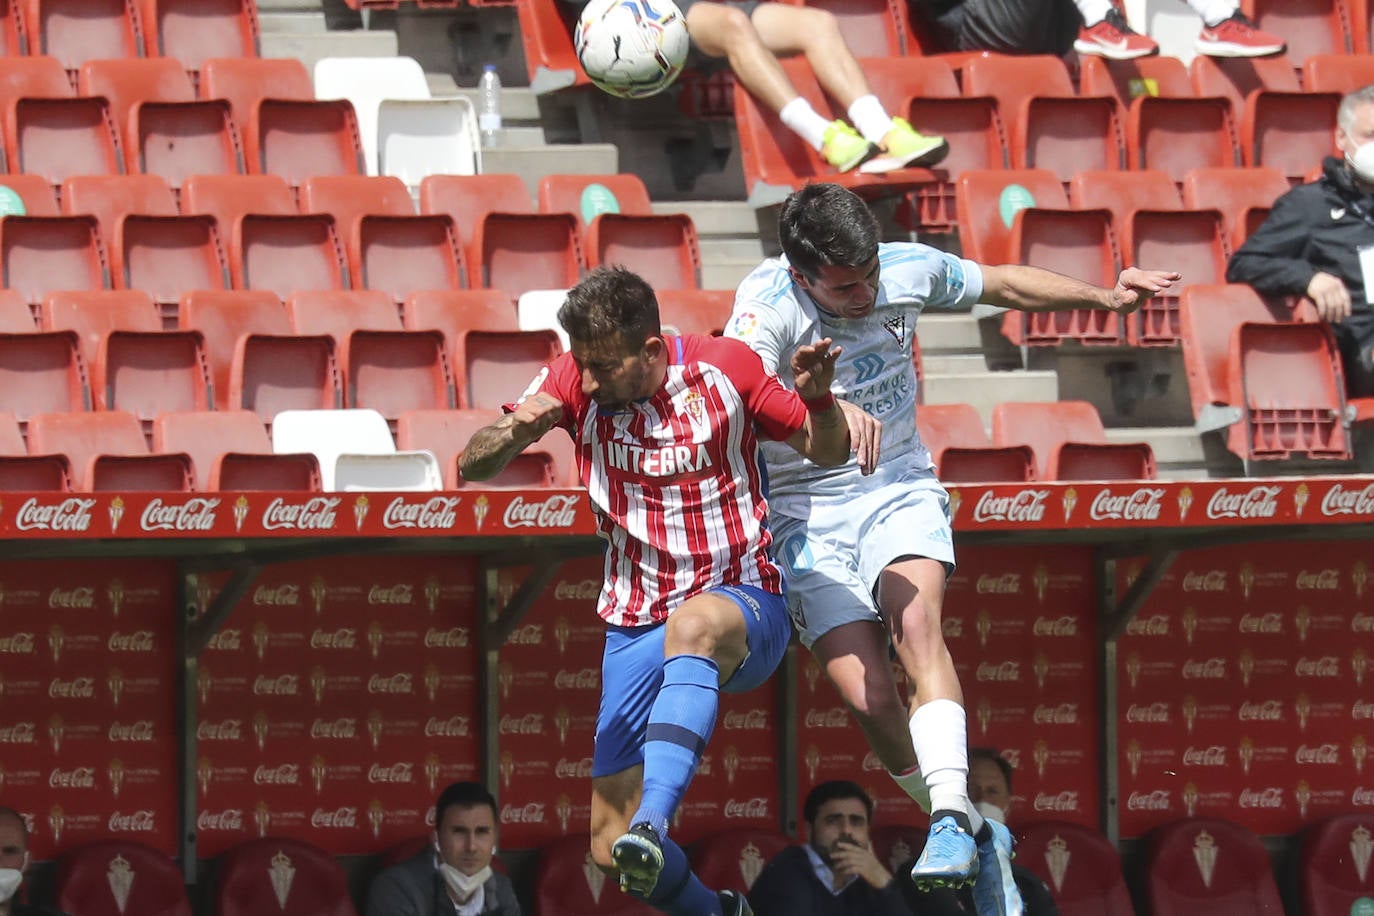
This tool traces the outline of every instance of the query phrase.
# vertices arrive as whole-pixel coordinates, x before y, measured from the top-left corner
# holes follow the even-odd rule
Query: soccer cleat
[[[976,878],[979,867],[979,858],[977,846],[973,838],[950,816],[945,816],[932,823],[924,850],[911,870],[911,878],[918,888],[923,890],[946,886],[961,886]]]
[[[1120,11],[1113,7],[1103,20],[1093,25],[1081,27],[1077,38],[1074,43],[1074,50],[1080,54],[1101,56],[1114,60],[1128,60],[1158,54],[1159,48],[1157,42],[1147,36],[1137,33],[1128,25]]]
[[[929,167],[941,161],[949,151],[948,143],[942,136],[920,134],[903,118],[893,117],[893,126],[884,138],[880,155],[863,164],[859,171],[863,173],[883,173],[905,167]]]
[[[734,890],[721,890],[718,895],[723,916],[753,916],[753,912],[747,900],[743,894]]]
[[[1276,35],[1259,30],[1253,22],[1238,10],[1233,15],[1215,26],[1202,28],[1195,43],[1195,50],[1200,54],[1216,57],[1257,57],[1279,54],[1285,50],[1286,45],[1283,39]]]
[[[878,153],[877,148],[858,133],[852,126],[838,119],[829,124],[824,132],[821,153],[822,158],[840,172],[848,172]]]
[[[648,823],[637,823],[631,827],[630,831],[618,838],[612,846],[611,857],[618,871],[622,891],[646,900],[654,888],[665,864],[660,841],[656,833]]]
[[[991,839],[976,846],[979,866],[973,889],[973,895],[977,913],[981,916],[1023,916],[1024,908],[1023,901],[1012,873],[1011,863],[1013,840],[1009,831],[1003,824],[989,820],[987,824],[991,831]]]

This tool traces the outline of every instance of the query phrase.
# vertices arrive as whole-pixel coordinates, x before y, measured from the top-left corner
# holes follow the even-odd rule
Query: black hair
[[[779,218],[779,232],[781,247],[790,264],[809,280],[816,281],[822,267],[829,265],[854,268],[864,266],[877,255],[880,234],[878,221],[864,201],[851,191],[833,183],[816,183],[807,185],[789,195],[783,204]]]
[[[466,781],[452,783],[443,790],[438,797],[435,806],[435,830],[441,828],[446,810],[451,807],[471,808],[486,805],[491,809],[494,820],[499,818],[496,800],[490,791],[481,783]]]
[[[630,352],[637,351],[649,337],[661,335],[658,301],[650,285],[640,276],[621,266],[596,267],[568,292],[566,300],[558,312],[558,319],[571,339],[582,342],[607,341],[620,334],[625,349]]]
[[[803,818],[812,828],[821,806],[831,801],[846,799],[857,799],[863,803],[867,818],[871,821],[874,805],[872,800],[861,786],[849,780],[830,780],[821,783],[812,788],[805,800],[803,810]]]
[[[968,756],[970,762],[980,759],[989,761],[995,764],[1002,773],[1007,785],[1008,793],[1010,794],[1013,782],[1013,767],[996,749],[988,747],[969,747]]]

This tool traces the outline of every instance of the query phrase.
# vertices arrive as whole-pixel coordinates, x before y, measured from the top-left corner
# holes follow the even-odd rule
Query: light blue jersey
[[[978,264],[914,242],[879,245],[879,287],[875,309],[863,319],[839,318],[820,309],[812,298],[792,281],[785,257],[766,260],[741,282],[725,334],[746,342],[787,385],[791,384],[790,358],[797,347],[829,336],[844,351],[838,362],[832,391],[883,422],[882,448],[877,472],[863,477],[855,458],[840,467],[819,467],[782,443],[762,443],[770,479],[770,506],[773,512],[804,519],[817,501],[846,500],[917,472],[929,474],[933,465],[914,424],[918,389],[912,359],[916,319],[925,307],[948,308],[972,306],[983,292],[983,278]]]

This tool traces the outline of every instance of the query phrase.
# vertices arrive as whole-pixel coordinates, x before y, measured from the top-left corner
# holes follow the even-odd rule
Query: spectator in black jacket
[[[1268,296],[1306,296],[1315,303],[1319,315],[1333,326],[1339,346],[1349,396],[1374,396],[1374,88],[1373,84],[1346,95],[1339,107],[1335,138],[1343,158],[1327,157],[1319,180],[1296,187],[1277,199],[1267,219],[1232,257],[1226,275],[1228,282],[1245,283]]]

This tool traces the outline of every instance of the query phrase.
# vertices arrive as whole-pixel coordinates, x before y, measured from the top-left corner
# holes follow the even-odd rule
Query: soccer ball
[[[689,47],[689,38],[683,14],[671,0],[591,0],[582,11],[574,33],[574,44],[579,61],[592,82],[605,92],[618,97],[631,99],[652,96],[666,89],[682,71]]]

